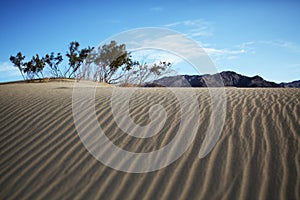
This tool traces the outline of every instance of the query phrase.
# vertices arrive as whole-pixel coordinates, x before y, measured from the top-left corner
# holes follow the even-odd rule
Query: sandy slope
[[[198,159],[198,153],[204,137],[203,132],[207,127],[210,115],[209,94],[206,89],[196,89],[200,113],[198,133],[190,148],[176,161],[167,167],[153,172],[135,174],[117,171],[104,165],[98,161],[86,150],[77,133],[72,116],[72,83],[63,82],[40,83],[0,85],[0,199],[300,199],[300,89],[242,89],[226,88],[227,106],[226,121],[220,139],[210,154],[202,159]],[[178,109],[180,105],[173,96],[164,89],[144,89],[136,93],[131,102],[132,108],[132,116],[135,122],[141,125],[145,125],[150,121],[147,111],[153,103],[158,102],[165,106],[168,114],[168,119],[163,131],[151,138],[144,139],[134,138],[121,132],[114,121],[110,108],[110,96],[113,89],[106,87],[97,88],[96,97],[96,111],[99,122],[106,134],[115,144],[124,149],[135,152],[150,152],[161,148],[169,143],[176,133],[180,113]],[[88,124],[90,120],[82,118],[83,122]],[[103,153],[114,154],[103,149]]]

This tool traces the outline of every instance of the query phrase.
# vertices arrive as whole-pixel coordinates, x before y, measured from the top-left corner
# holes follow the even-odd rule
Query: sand
[[[225,88],[227,98],[225,123],[218,141],[212,150],[206,157],[199,159],[198,155],[210,118],[210,97],[207,89],[203,88],[195,89],[176,89],[184,92],[191,91],[196,92],[200,112],[198,132],[192,144],[180,158],[168,166],[153,172],[143,173],[129,173],[116,170],[101,163],[90,154],[83,144],[76,130],[72,113],[72,82],[51,82],[47,83],[8,84],[0,86],[0,199],[152,199],[292,199],[300,199],[300,89]],[[130,102],[132,106],[132,117],[135,123],[142,125],[149,123],[149,116],[147,112],[153,102],[159,103],[166,107],[168,118],[162,131],[153,137],[144,139],[133,137],[123,133],[114,121],[110,107],[110,97],[114,88],[106,87],[98,87],[96,93],[95,106],[97,118],[106,135],[118,146],[132,152],[149,152],[158,150],[169,143],[176,134],[180,114],[178,101],[164,88],[149,88],[139,90]],[[102,148],[103,153],[111,154],[113,159],[114,153]],[[90,120],[82,118],[83,122],[88,124]]]

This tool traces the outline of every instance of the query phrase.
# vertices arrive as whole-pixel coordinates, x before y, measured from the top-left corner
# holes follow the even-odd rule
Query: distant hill
[[[255,76],[251,77],[245,76],[232,71],[225,71],[220,73],[211,75],[207,74],[203,75],[181,75],[165,77],[161,78],[150,83],[145,84],[145,87],[207,87],[207,84],[211,86],[218,87],[223,86],[223,85],[218,85],[216,79],[217,81],[220,75],[223,80],[224,86],[230,87],[276,87],[289,87],[300,88],[300,80],[288,83],[277,83],[268,81],[259,76]]]
[[[297,80],[299,81],[295,81],[286,83],[280,83],[281,86],[284,87],[296,88],[300,88],[300,80]]]

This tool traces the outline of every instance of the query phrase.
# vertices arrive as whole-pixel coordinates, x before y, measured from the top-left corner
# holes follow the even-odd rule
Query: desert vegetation
[[[109,44],[105,44],[97,48],[93,47],[81,48],[79,42],[75,41],[71,41],[64,58],[63,54],[52,52],[43,56],[36,54],[29,60],[25,61],[25,57],[20,51],[14,56],[10,56],[10,60],[14,66],[18,68],[24,80],[28,80],[46,78],[74,78],[78,80],[91,80],[99,82],[119,84],[120,85],[142,85],[147,81],[156,79],[172,71],[172,66],[170,62],[165,61],[161,61],[154,63],[141,62],[133,58],[130,52],[126,51],[126,44],[119,44],[115,41],[111,41]],[[63,63],[64,59],[68,60],[67,63]]]

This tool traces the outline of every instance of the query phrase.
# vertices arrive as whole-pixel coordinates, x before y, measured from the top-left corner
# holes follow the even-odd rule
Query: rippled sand
[[[175,90],[186,92],[190,90],[197,93],[195,97],[199,102],[199,125],[196,137],[192,144],[182,156],[170,165],[157,171],[146,173],[129,173],[118,171],[106,166],[94,158],[87,150],[81,141],[74,124],[72,112],[72,82],[52,82],[50,83],[37,83],[0,85],[0,199],[152,199],[289,199],[300,199],[300,89],[248,89],[226,88],[227,108],[225,123],[219,140],[214,148],[206,157],[199,159],[198,155],[210,118],[210,97],[207,89],[203,88],[195,89],[187,89],[179,88]],[[161,148],[169,143],[176,134],[180,117],[180,104],[168,89],[158,88],[141,89],[134,94],[130,102],[132,119],[139,125],[146,125],[150,120],[148,111],[152,104],[158,103],[164,106],[168,114],[168,118],[164,127],[158,134],[150,138],[144,139],[129,136],[120,130],[114,120],[110,106],[110,99],[113,89],[108,87],[98,87],[96,93],[95,105],[97,118],[106,135],[118,146],[126,150],[134,152],[150,152]],[[113,157],[114,153],[103,149],[103,153],[109,154]],[[87,126],[89,121],[83,117],[82,121],[86,120]]]

